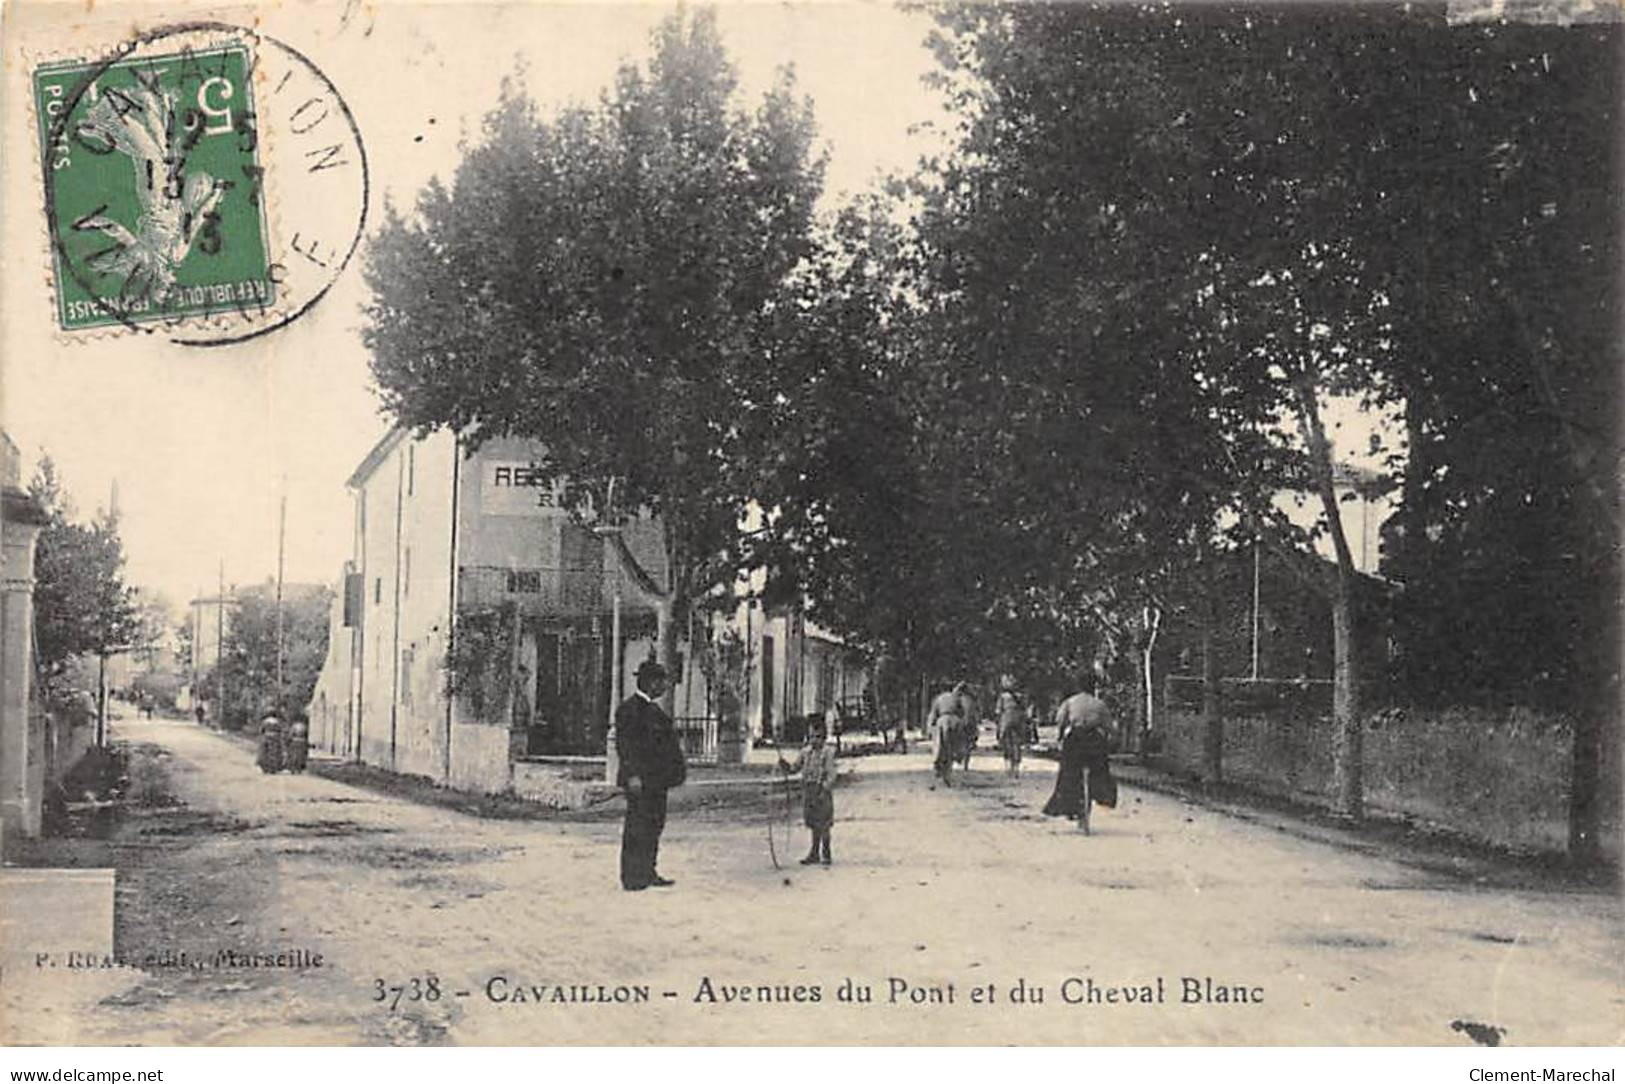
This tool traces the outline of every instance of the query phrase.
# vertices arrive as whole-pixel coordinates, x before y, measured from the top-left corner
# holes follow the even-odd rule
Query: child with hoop
[[[800,771],[802,775],[804,822],[811,832],[811,843],[808,855],[801,860],[802,865],[821,863],[826,867],[832,864],[830,837],[834,814],[832,789],[836,779],[836,755],[834,747],[827,743],[827,725],[820,719],[814,718],[809,721],[808,742],[793,762],[788,762],[780,755],[778,762],[780,769],[788,773]]]

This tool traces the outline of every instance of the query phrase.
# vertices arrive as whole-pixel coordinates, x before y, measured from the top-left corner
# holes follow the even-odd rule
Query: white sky
[[[325,72],[350,105],[365,143],[373,180],[371,221],[378,222],[386,197],[407,206],[432,176],[450,177],[462,138],[474,136],[504,77],[523,65],[525,84],[544,108],[596,98],[623,57],[646,57],[649,32],[672,8],[664,4],[543,4],[401,3],[367,6],[293,2],[252,10],[108,3],[86,5],[36,1],[7,8],[1,200],[5,259],[0,265],[0,422],[22,449],[28,472],[41,448],[49,449],[83,514],[103,505],[117,478],[131,582],[160,590],[176,605],[214,586],[222,558],[229,583],[257,582],[275,573],[277,496],[284,476],[289,498],[286,574],[291,581],[331,582],[350,551],[351,511],[344,481],[387,424],[377,412],[358,335],[364,293],[356,260],[317,307],[291,325],[246,344],[206,349],[176,347],[151,336],[63,343],[53,329],[34,130],[25,122],[28,72],[42,60],[99,53],[105,43],[184,15],[248,24],[300,50]],[[940,118],[936,96],[921,84],[933,63],[923,44],[929,19],[881,3],[721,3],[719,24],[740,75],[742,105],[750,106],[785,63],[794,63],[829,153],[829,204],[864,189],[877,174],[907,170],[939,144],[913,127]],[[1370,422],[1337,410],[1342,446],[1352,451],[1364,442]]]
[[[214,585],[223,558],[228,582],[255,582],[275,573],[278,481],[286,475],[289,498],[286,575],[291,581],[332,581],[349,552],[351,518],[344,480],[385,427],[371,392],[357,331],[364,295],[356,261],[316,309],[279,331],[241,345],[205,349],[176,347],[149,337],[62,343],[53,330],[33,128],[26,123],[27,73],[42,60],[93,52],[76,42],[117,40],[120,28],[170,22],[179,14],[248,23],[300,50],[325,72],[350,105],[366,145],[373,181],[371,221],[380,219],[384,198],[408,205],[430,176],[450,177],[460,143],[495,102],[500,80],[523,62],[527,87],[543,106],[594,99],[624,56],[646,57],[649,30],[672,9],[664,4],[353,4],[347,21],[340,4],[288,3],[249,11],[139,5],[24,3],[7,9],[3,163],[4,267],[0,267],[1,423],[21,448],[28,473],[42,446],[51,453],[83,514],[103,505],[117,478],[130,582],[158,589],[177,604]],[[861,191],[877,173],[907,170],[931,144],[908,130],[933,116],[936,98],[920,84],[932,61],[923,46],[927,17],[877,4],[731,4],[719,7],[720,28],[740,74],[741,104],[750,105],[784,63],[793,62],[830,154],[827,182],[831,195]]]

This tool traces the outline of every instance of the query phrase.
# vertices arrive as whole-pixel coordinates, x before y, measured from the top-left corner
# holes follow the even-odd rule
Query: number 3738
[[[442,994],[439,979],[434,975],[420,977],[413,977],[393,984],[382,978],[374,979],[372,1001],[380,1003],[388,1002],[389,1011],[393,1012],[403,1003],[440,1001]]]

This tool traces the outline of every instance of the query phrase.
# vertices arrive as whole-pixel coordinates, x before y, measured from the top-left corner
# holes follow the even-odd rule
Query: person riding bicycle
[[[939,694],[932,701],[925,723],[926,733],[934,735],[936,743],[934,770],[937,777],[946,785],[951,785],[952,766],[955,760],[961,758],[965,739],[965,730],[971,723],[974,705],[966,690],[966,683],[960,680],[950,689]],[[968,754],[963,758],[968,762]]]

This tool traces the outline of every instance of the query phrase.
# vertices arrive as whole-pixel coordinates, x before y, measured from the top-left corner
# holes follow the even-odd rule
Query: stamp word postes
[[[33,73],[56,321],[62,334],[147,332],[190,346],[224,345],[256,338],[302,317],[325,296],[348,265],[365,230],[369,190],[366,154],[352,112],[330,79],[303,53],[254,29],[209,21],[159,27],[120,42],[96,59],[59,60],[39,65]]]
[[[104,65],[70,62],[41,66],[34,79],[53,216],[58,318],[64,330],[153,321],[251,306],[264,309],[275,300],[261,182],[263,175],[247,48],[236,46],[131,59]]]

